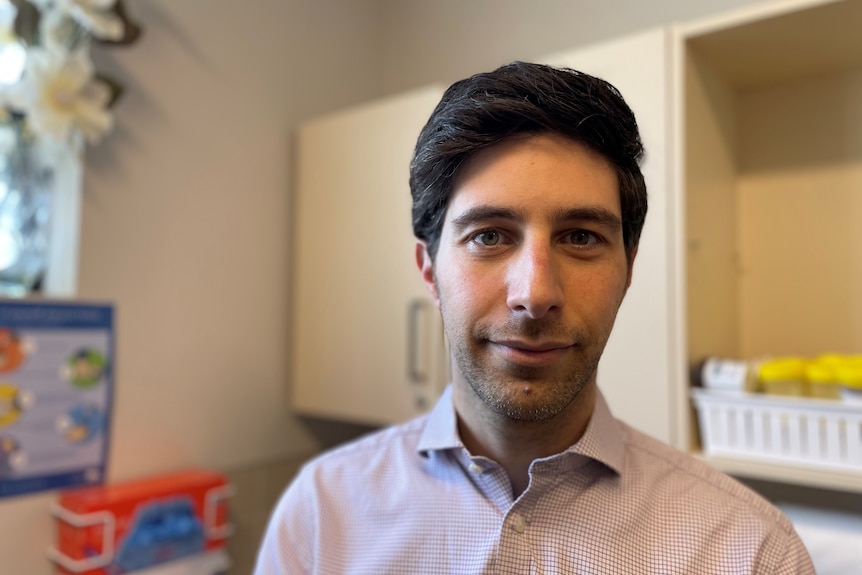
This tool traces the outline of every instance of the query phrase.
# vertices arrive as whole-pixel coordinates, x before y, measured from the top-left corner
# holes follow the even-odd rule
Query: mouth
[[[573,348],[573,344],[564,342],[528,342],[517,340],[497,340],[488,342],[492,348],[508,361],[519,365],[530,366],[544,366],[551,365],[557,362]]]

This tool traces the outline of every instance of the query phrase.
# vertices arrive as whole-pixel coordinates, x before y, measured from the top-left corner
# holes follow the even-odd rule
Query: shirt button
[[[468,470],[472,473],[477,475],[481,474],[485,471],[484,470],[481,466],[474,462],[471,462],[468,467]]]
[[[513,528],[518,534],[523,533],[526,529],[526,521],[523,516],[519,515],[515,515],[514,518]]]

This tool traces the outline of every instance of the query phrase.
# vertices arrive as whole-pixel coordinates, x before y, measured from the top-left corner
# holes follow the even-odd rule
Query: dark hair
[[[410,167],[410,187],[413,200],[412,215],[414,235],[427,243],[429,254],[434,260],[438,248],[446,209],[459,168],[475,153],[515,135],[546,133],[557,133],[582,143],[608,160],[616,169],[619,185],[625,250],[628,256],[638,244],[647,211],[647,192],[640,166],[643,148],[634,114],[615,87],[603,80],[575,70],[522,62],[515,62],[488,73],[481,73],[455,83],[447,89],[419,136]]]

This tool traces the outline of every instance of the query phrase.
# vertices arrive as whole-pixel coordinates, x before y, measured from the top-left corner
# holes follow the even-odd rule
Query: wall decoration
[[[15,300],[0,300],[0,497],[73,486],[100,484],[104,479],[109,440],[114,364],[113,308],[109,305]]]

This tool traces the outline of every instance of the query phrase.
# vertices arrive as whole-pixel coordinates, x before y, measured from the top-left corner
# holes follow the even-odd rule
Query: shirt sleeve
[[[779,556],[774,570],[770,571],[773,575],[816,575],[815,569],[809,554],[803,543],[794,530],[787,535],[782,551]]]
[[[305,469],[299,474],[281,497],[271,516],[259,550],[254,575],[312,574],[314,570],[314,534],[316,527],[316,518],[311,507],[313,499],[308,487],[310,483],[307,479]]]

